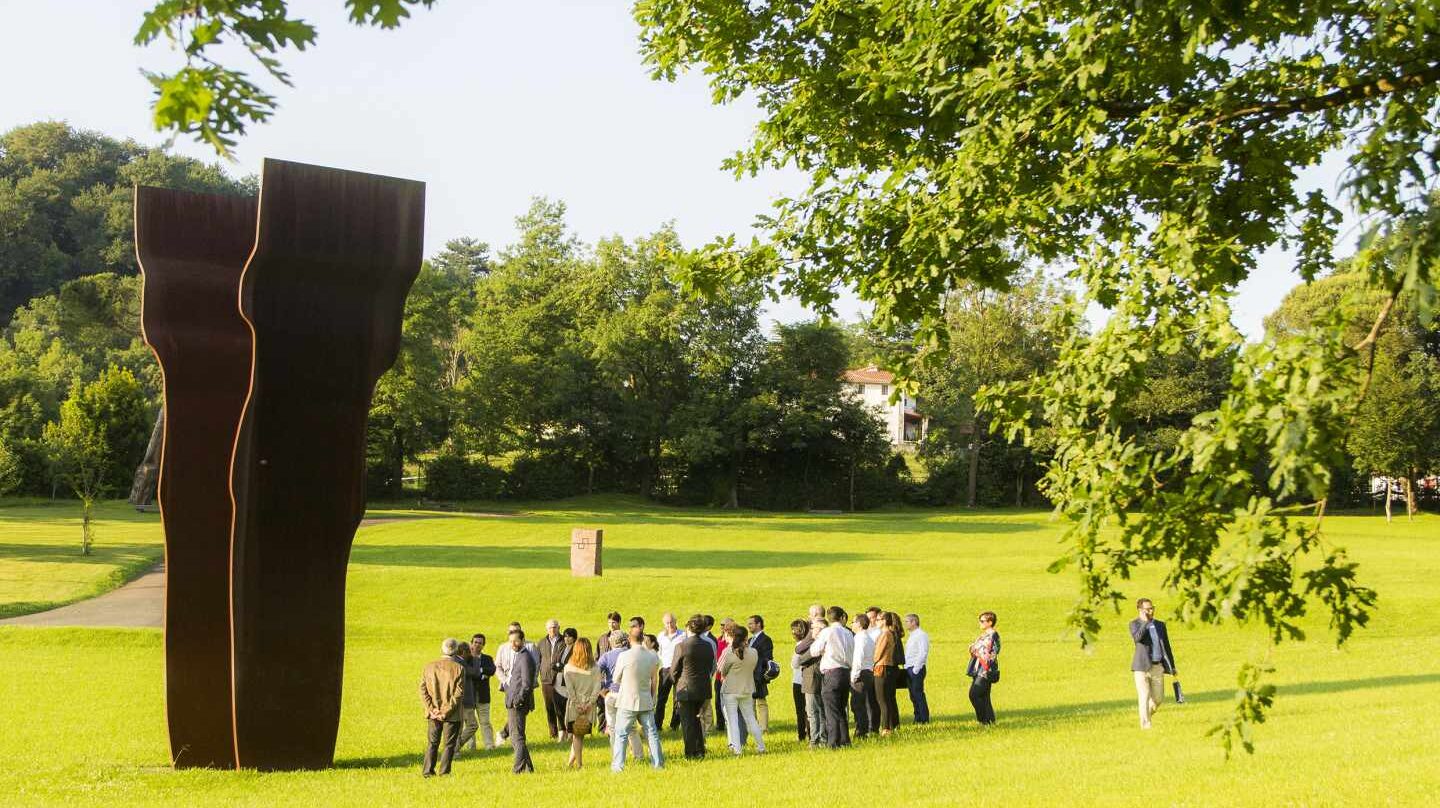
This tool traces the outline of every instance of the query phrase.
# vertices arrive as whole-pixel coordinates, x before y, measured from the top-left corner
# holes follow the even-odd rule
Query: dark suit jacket
[[[495,676],[496,670],[493,658],[489,655],[481,653],[478,658],[472,658],[467,669],[467,676],[471,681],[474,689],[477,705],[481,704],[488,705],[490,701],[490,680]]]
[[[684,640],[675,650],[671,668],[674,685],[675,698],[680,701],[703,701],[713,697],[713,679],[716,669],[715,651],[704,637],[691,636]]]
[[[1132,671],[1149,671],[1153,659],[1152,650],[1153,640],[1146,624],[1137,617],[1129,623],[1130,634],[1135,643],[1135,650],[1132,659]],[[1176,666],[1165,623],[1159,620],[1154,620],[1155,633],[1160,643],[1160,662],[1166,674],[1176,675]]]
[[[809,695],[821,695],[821,676],[819,670],[819,657],[811,656],[809,650],[814,642],[814,638],[806,637],[796,644],[795,653],[801,657],[802,677],[802,693]]]
[[[553,640],[549,637],[543,637],[539,640],[538,645],[540,655],[539,670],[539,679],[541,684],[553,684],[559,671],[563,669],[566,660],[564,636],[558,635]]]
[[[762,632],[751,638],[749,646],[757,652],[757,663],[754,678],[755,687],[754,698],[759,699],[764,699],[768,697],[768,682],[765,675],[774,656],[774,646],[773,641],[767,634]]]
[[[536,671],[536,662],[530,654],[522,650],[514,655],[506,685],[505,704],[506,709],[516,709],[528,712],[534,709],[533,689],[535,685]]]

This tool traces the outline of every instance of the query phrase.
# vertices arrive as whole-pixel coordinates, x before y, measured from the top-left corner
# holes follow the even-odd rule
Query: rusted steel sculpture
[[[241,274],[231,282],[231,310],[244,326],[248,362],[239,399],[215,408],[231,414],[221,490],[229,490],[230,507],[225,577],[207,584],[225,588],[228,603],[224,624],[211,627],[229,641],[230,677],[214,691],[232,712],[233,766],[270,770],[331,766],[339,718],[343,666],[345,580],[351,542],[364,510],[365,423],[375,383],[398,353],[404,300],[421,264],[424,186],[417,182],[267,159],[264,166],[258,210],[246,226],[253,248]],[[192,541],[186,523],[170,519],[171,499],[163,494],[169,459],[170,427],[185,399],[171,394],[167,368],[167,449],[162,462],[162,510],[168,548]],[[192,702],[179,703],[172,688],[169,715],[203,709]],[[146,266],[147,295],[153,270]],[[146,212],[137,205],[137,222]]]
[[[178,767],[235,767],[235,754],[231,699],[230,594],[230,536],[233,512],[228,486],[234,436],[249,385],[252,336],[238,310],[236,297],[241,271],[252,249],[257,203],[254,198],[189,193],[155,188],[137,188],[135,203],[135,233],[138,258],[144,278],[142,330],[161,367],[166,405],[158,493],[166,534],[165,630],[167,711],[172,761]]]

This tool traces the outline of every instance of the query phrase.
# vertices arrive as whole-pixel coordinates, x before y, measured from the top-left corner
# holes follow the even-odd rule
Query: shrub
[[[556,499],[579,495],[587,491],[588,469],[569,455],[553,452],[526,455],[516,458],[507,477],[505,491],[510,498],[538,500]]]
[[[424,490],[427,498],[439,500],[489,500],[501,498],[505,494],[506,484],[506,473],[482,461],[473,460],[457,454],[447,453],[438,456],[424,466],[425,480]]]

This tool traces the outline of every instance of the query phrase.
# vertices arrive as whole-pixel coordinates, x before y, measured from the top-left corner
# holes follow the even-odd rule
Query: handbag
[[[1176,680],[1172,682],[1175,700],[1176,704],[1182,704],[1186,702],[1181,685],[1180,681]]]
[[[572,723],[572,734],[584,736],[589,733],[591,729],[591,713],[594,707],[586,706],[588,707],[578,709],[575,718]]]

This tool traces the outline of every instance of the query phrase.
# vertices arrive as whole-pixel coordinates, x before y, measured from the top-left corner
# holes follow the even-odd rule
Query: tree
[[[4,437],[0,435],[0,498],[16,492],[24,482],[22,460],[16,451],[11,449]]]
[[[78,386],[61,406],[59,420],[45,426],[44,440],[56,472],[82,502],[82,554],[88,555],[93,542],[92,515],[94,503],[108,492],[124,486],[127,475],[143,454],[152,418],[145,395],[136,379],[128,370],[112,367],[94,381]]]
[[[1407,289],[1431,307],[1440,222],[1422,193],[1434,181],[1436,108],[1440,98],[1440,32],[1426,3],[1370,0],[1333,4],[980,4],[964,0],[895,0],[733,3],[722,0],[640,0],[635,7],[644,53],[660,79],[697,66],[709,77],[717,102],[753,97],[765,113],[752,143],[728,163],[737,175],[788,164],[810,173],[811,186],[764,218],[783,289],[824,308],[846,287],[873,304],[880,325],[916,323],[920,343],[943,339],[943,300],[961,281],[1001,288],[1021,261],[1059,262],[1084,289],[1082,301],[1110,309],[1104,327],[1065,339],[1049,373],[982,392],[982,401],[1008,436],[1034,440],[1037,418],[1056,442],[1044,487],[1069,524],[1064,558],[1081,572],[1081,595],[1069,620],[1085,643],[1099,631],[1098,609],[1125,601],[1121,587],[1137,563],[1165,562],[1185,620],[1260,622],[1275,642],[1302,636],[1297,621],[1314,604],[1327,611],[1338,643],[1366,624],[1375,596],[1317,522],[1293,517],[1322,514],[1332,468],[1365,390],[1373,338],[1348,343],[1344,321],[1273,344],[1247,346],[1229,320],[1228,300],[1264,250],[1284,242],[1298,251],[1302,276],[1313,280],[1331,266],[1340,199],[1297,189],[1299,172],[1347,143],[1346,201],[1379,228],[1405,232],[1403,243],[1368,240],[1355,262],[1390,302]],[[1195,419],[1170,448],[1146,447],[1121,417],[1158,358],[1194,349],[1202,360],[1231,356],[1230,382],[1217,408]],[[1236,740],[1249,751],[1251,723],[1273,699],[1254,664],[1247,662],[1232,718],[1216,728],[1228,754]],[[734,258],[710,285],[741,275],[769,276],[772,263]],[[1183,468],[1183,485],[1157,484]],[[1367,336],[1389,316],[1387,304]]]
[[[976,410],[975,395],[985,386],[1029,378],[1048,369],[1053,364],[1060,341],[1067,335],[1055,331],[1055,323],[1065,322],[1060,315],[1073,302],[1067,290],[1035,270],[1017,276],[1005,292],[966,283],[950,293],[945,302],[945,342],[924,349],[913,375],[931,426],[921,452],[933,472],[960,461],[967,464],[965,496],[945,497],[942,502],[960,501],[976,506],[980,456],[989,445],[989,416]],[[1023,501],[1025,480],[1031,461],[1028,447],[1004,440],[997,442],[1016,468],[1015,499]],[[910,350],[892,350],[887,364],[903,365]],[[952,479],[953,475],[940,474],[938,480]]]
[[[56,291],[64,281],[109,271],[130,277],[137,269],[133,244],[133,187],[138,183],[199,192],[256,194],[255,179],[233,180],[218,167],[143,146],[131,140],[120,141],[96,132],[75,129],[62,122],[44,122],[14,128],[0,136],[0,325],[4,325],[17,308],[31,298]]]

